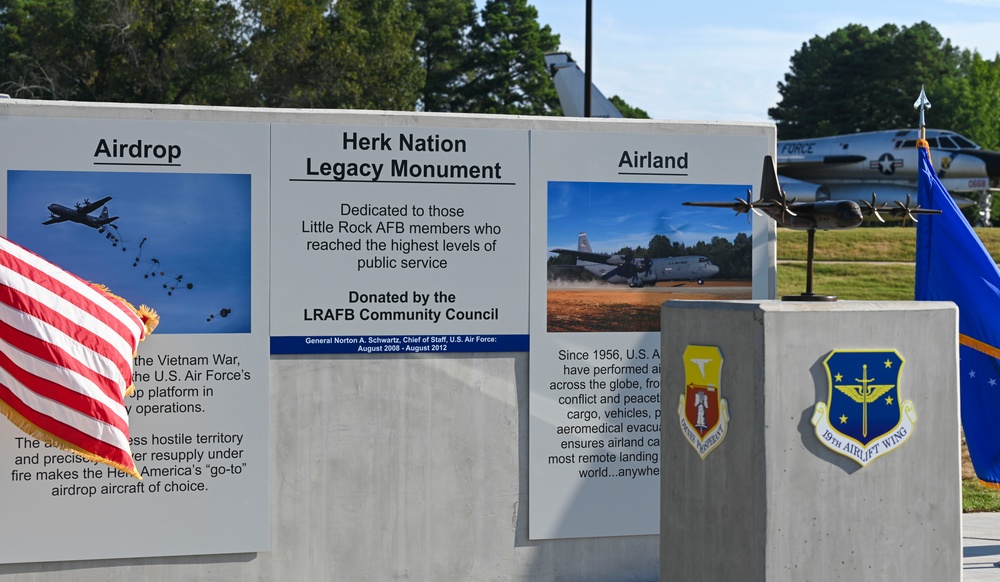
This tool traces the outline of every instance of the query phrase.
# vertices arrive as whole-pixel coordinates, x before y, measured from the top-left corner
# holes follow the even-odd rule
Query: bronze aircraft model
[[[940,214],[939,210],[923,209],[916,205],[911,206],[908,195],[905,203],[900,201],[878,204],[874,192],[870,201],[833,200],[810,202],[796,202],[795,198],[788,199],[778,184],[776,169],[772,157],[768,155],[764,159],[761,194],[759,200],[751,201],[749,191],[746,199],[736,198],[734,202],[684,202],[682,205],[732,209],[737,213],[753,213],[767,216],[779,225],[790,229],[808,231],[806,292],[802,294],[782,297],[785,301],[836,301],[836,296],[814,294],[812,289],[814,246],[815,230],[836,230],[853,229],[872,217],[884,223],[887,217],[891,219],[916,222],[918,214]]]

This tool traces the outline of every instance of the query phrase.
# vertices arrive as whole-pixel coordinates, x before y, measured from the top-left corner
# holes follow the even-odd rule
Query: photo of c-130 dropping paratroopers
[[[250,175],[240,174],[181,174],[125,172],[31,171],[13,170],[7,172],[7,238],[89,282],[100,284],[137,307],[145,303],[160,315],[157,335],[179,333],[250,333],[251,205]]]
[[[661,303],[676,299],[738,300],[752,298],[751,223],[744,217],[735,220],[733,215],[682,205],[686,201],[724,200],[747,196],[749,185],[645,184],[580,182],[549,182],[548,191],[547,332],[633,332],[660,331]]]

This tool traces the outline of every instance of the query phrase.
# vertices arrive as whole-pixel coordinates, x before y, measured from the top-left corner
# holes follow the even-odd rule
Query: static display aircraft
[[[96,217],[89,215],[113,198],[109,196],[92,203],[86,199],[81,203],[76,204],[74,208],[69,208],[60,204],[51,204],[47,207],[51,214],[49,219],[41,224],[48,225],[69,221],[78,223],[95,229],[103,233],[106,226],[118,219],[118,215],[110,218],[108,208],[104,207],[100,215]]]
[[[705,279],[716,275],[720,269],[704,256],[686,256],[648,259],[619,254],[612,255],[593,252],[586,234],[582,231],[578,238],[578,250],[554,249],[549,252],[576,257],[576,265],[610,283],[617,284],[628,283],[630,287],[654,286],[657,282],[676,281],[697,281],[699,285],[703,285]]]
[[[907,198],[916,199],[918,129],[902,129],[784,141],[777,143],[777,172],[782,178],[783,192],[803,202],[834,200],[867,201],[875,191],[882,202],[906,204]],[[936,172],[944,185],[960,207],[967,207],[978,203],[979,215],[975,222],[979,225],[988,225],[991,192],[999,190],[991,187],[1000,177],[1000,152],[986,151],[966,137],[951,131],[927,129],[926,134]],[[583,115],[584,74],[566,53],[551,53],[545,56],[565,115],[579,117]],[[622,117],[614,106],[592,83],[592,113],[594,117]],[[961,194],[975,194],[976,202]]]
[[[908,197],[915,198],[918,171],[917,128],[871,132],[800,140],[780,141],[777,146],[777,171],[782,177],[783,190],[789,196],[804,200],[865,200],[874,192],[885,202],[903,201]],[[942,183],[960,206],[970,206],[972,201],[956,194],[975,193],[982,202],[991,191],[991,181],[1000,179],[1000,152],[987,151],[963,136],[952,131],[927,129],[926,133],[935,169]]]

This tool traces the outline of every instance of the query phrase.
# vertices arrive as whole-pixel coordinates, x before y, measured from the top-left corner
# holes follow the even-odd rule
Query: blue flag
[[[985,485],[1000,488],[1000,433],[996,421],[1000,413],[1000,270],[939,180],[930,161],[928,150],[922,146],[919,151],[918,204],[923,208],[942,210],[942,214],[927,217],[917,224],[917,241],[915,287],[915,300],[952,301],[959,307],[960,398],[962,422],[971,459],[978,477]]]

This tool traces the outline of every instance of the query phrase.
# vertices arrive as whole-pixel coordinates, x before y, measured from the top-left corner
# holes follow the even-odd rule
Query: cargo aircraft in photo
[[[41,224],[48,225],[69,221],[81,224],[97,230],[103,233],[106,226],[117,220],[118,216],[110,217],[108,209],[104,207],[100,215],[96,217],[89,214],[112,199],[109,195],[93,203],[86,198],[83,203],[77,203],[73,209],[56,203],[51,204],[47,207],[50,213],[50,218]]]
[[[695,281],[702,286],[705,279],[716,275],[720,269],[704,256],[683,256],[664,258],[639,258],[628,255],[593,253],[586,232],[580,232],[577,250],[561,249],[551,249],[552,253],[576,257],[576,264],[567,267],[581,268],[609,283],[618,284],[627,284],[634,288],[643,287],[647,285],[654,286],[657,282],[678,281]]]

